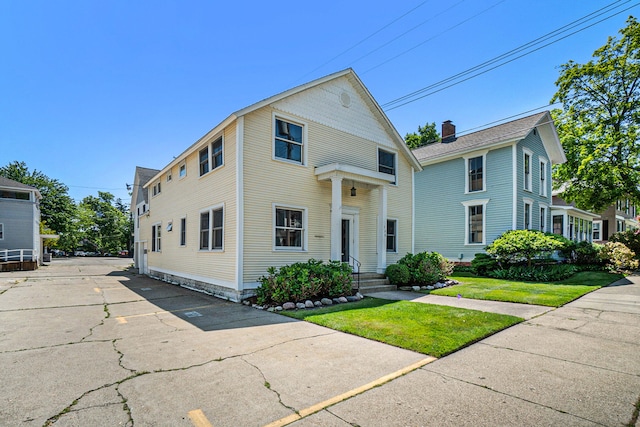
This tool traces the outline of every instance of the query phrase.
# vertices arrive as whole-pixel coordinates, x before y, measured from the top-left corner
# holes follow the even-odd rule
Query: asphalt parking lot
[[[0,425],[5,426],[304,426],[541,425],[637,425],[637,408],[640,395],[640,286],[636,279],[592,293],[562,308],[541,315],[437,361],[426,356],[225,301],[128,272],[129,258],[77,258],[56,260],[34,272],[16,272],[0,274]]]

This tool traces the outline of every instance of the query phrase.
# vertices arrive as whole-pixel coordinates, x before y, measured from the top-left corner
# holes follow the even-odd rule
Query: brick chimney
[[[442,143],[448,143],[452,142],[456,140],[456,129],[454,124],[449,120],[442,122],[442,132],[441,130]]]

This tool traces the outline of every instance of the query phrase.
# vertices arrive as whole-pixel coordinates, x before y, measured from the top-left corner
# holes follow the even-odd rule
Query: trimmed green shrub
[[[628,230],[627,231],[615,233],[609,238],[609,242],[618,242],[622,243],[626,246],[632,251],[636,254],[636,258],[640,258],[640,235],[639,230]]]
[[[315,297],[326,296],[331,298],[342,296],[351,295],[352,287],[352,269],[348,264],[337,261],[331,261],[324,263],[318,260],[311,259],[306,262],[300,262],[278,268],[274,267],[268,268],[267,275],[260,278],[261,286],[256,289],[257,301],[259,305],[272,304],[281,304],[285,302],[301,302]]]
[[[539,231],[531,230],[511,230],[505,232],[492,243],[486,249],[489,254],[495,256],[498,261],[514,264],[526,261],[527,265],[531,267],[533,259],[549,257],[556,250],[563,248],[563,243],[553,236]]]
[[[634,252],[621,242],[607,242],[602,248],[600,255],[601,259],[605,262],[607,270],[618,272],[631,271],[638,269],[638,261]]]
[[[490,255],[483,253],[477,253],[474,258],[471,262],[471,266],[474,274],[481,276],[487,276],[489,271],[492,271],[498,268],[498,264],[497,260]]]
[[[401,264],[392,264],[386,267],[385,274],[388,279],[391,285],[401,286],[406,285],[410,282],[411,276],[407,265]]]
[[[406,265],[409,271],[410,277],[410,283],[421,286],[426,286],[434,284],[444,279],[453,272],[453,264],[440,254],[436,252],[422,252],[417,254],[413,254],[409,253],[399,260],[398,264]]]
[[[546,282],[563,280],[572,276],[580,269],[572,264],[556,264],[558,265],[534,266],[511,266],[507,268],[488,271],[488,276],[494,278],[508,280],[517,280],[539,282]]]

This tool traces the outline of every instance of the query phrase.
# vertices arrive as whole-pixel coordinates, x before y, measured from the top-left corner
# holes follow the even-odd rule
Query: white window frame
[[[272,115],[272,160],[278,161],[294,165],[303,166],[307,166],[308,138],[308,127],[306,123],[296,118],[285,114],[273,112]],[[281,157],[276,156],[276,130],[277,124],[276,120],[287,122],[302,127],[301,159],[300,162]]]
[[[167,232],[172,232],[173,228],[173,221],[171,220],[169,221],[168,221],[166,229]]]
[[[523,230],[532,230],[533,225],[532,221],[533,217],[533,211],[534,203],[533,199],[523,198]],[[527,205],[529,207],[528,218],[527,215]],[[528,228],[526,227],[528,222]]]
[[[166,181],[167,183],[172,181],[172,170],[171,168],[167,171],[166,176]]]
[[[297,206],[273,203],[272,206],[272,250],[275,252],[307,252],[308,232],[308,211],[306,207]],[[276,223],[277,209],[302,211],[302,247],[284,246],[276,246]]]
[[[533,156],[533,152],[527,148],[523,148],[523,187],[524,191],[532,192],[532,177],[533,173],[532,168]],[[527,156],[529,159],[529,173],[526,172],[526,162]]]
[[[2,223],[0,223],[0,240],[4,240],[4,224]]]
[[[386,250],[387,253],[398,253],[398,224],[399,222],[397,218],[392,218],[388,217],[387,219],[386,230],[387,230],[385,242]],[[393,234],[394,240],[394,245],[395,249],[391,250],[389,250],[388,243],[388,239],[389,235],[388,231],[389,227],[388,226],[389,222],[394,222],[395,224],[394,228],[395,230],[395,234]]]
[[[489,150],[485,150],[485,151],[474,153],[464,157],[465,165],[465,194],[476,194],[488,191],[487,190],[486,179],[486,156]],[[470,191],[470,184],[469,161],[478,157],[482,157],[482,190]]]
[[[161,248],[162,228],[162,222],[158,222],[153,224],[152,225],[152,252],[158,252],[158,253],[162,252]]]
[[[490,200],[491,199],[480,199],[476,200],[473,200],[461,202],[465,209],[464,242],[464,246],[474,246],[472,247],[482,246],[486,245],[486,224],[487,206]],[[470,234],[469,225],[469,208],[473,206],[478,206],[482,205],[483,209],[482,228],[482,242],[469,242],[469,232]]]
[[[398,155],[397,151],[382,146],[378,146],[377,153],[377,158],[378,172],[383,173],[394,176],[396,180],[392,184],[397,186],[398,176]],[[393,174],[389,174],[385,172],[380,171],[381,164],[380,163],[380,150],[388,154],[393,154],[394,158]],[[385,165],[381,166],[389,167]]]
[[[547,225],[548,221],[549,209],[547,205],[542,203],[539,203],[540,220],[541,222],[539,226],[540,231],[545,232],[547,232]]]
[[[540,184],[539,195],[547,198],[548,193],[547,189],[549,176],[548,162],[547,159],[540,157],[539,159],[540,167],[540,171],[539,186]]]
[[[155,183],[152,188],[152,196],[154,197],[160,194],[161,194],[161,181],[159,181]]]
[[[179,179],[181,179],[187,176],[187,171],[186,160],[184,161],[182,161],[179,166]],[[184,170],[184,174],[183,172]]]
[[[214,205],[199,211],[198,220],[199,225],[198,228],[198,248],[200,252],[224,252],[225,242],[225,227],[226,215],[224,203]],[[222,210],[222,225],[221,229],[222,237],[222,244],[220,248],[214,247],[214,217],[213,213],[218,210]],[[203,213],[209,213],[208,238],[208,243],[206,248],[201,248],[201,236],[202,230],[201,219]]]
[[[592,222],[592,241],[601,241],[602,239],[602,220],[596,220]],[[598,237],[596,240],[595,233],[597,232],[598,233]],[[596,231],[596,225],[598,226],[598,230]]]
[[[186,235],[186,217],[182,217],[181,219],[180,217],[180,227],[179,242],[179,246],[181,247],[185,247],[186,245],[187,240]]]

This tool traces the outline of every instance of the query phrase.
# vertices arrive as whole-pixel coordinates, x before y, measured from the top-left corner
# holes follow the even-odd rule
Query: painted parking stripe
[[[197,410],[193,410],[189,412],[188,411],[188,416],[195,427],[212,427],[212,425],[208,420],[204,414],[202,410],[198,409]]]
[[[382,377],[367,384],[331,398],[322,402],[299,411],[299,412],[275,421],[264,426],[265,427],[280,427],[285,426],[303,418],[318,412],[328,407],[353,397],[364,392],[388,382],[422,367],[436,360],[434,357],[428,357],[404,368]]]

